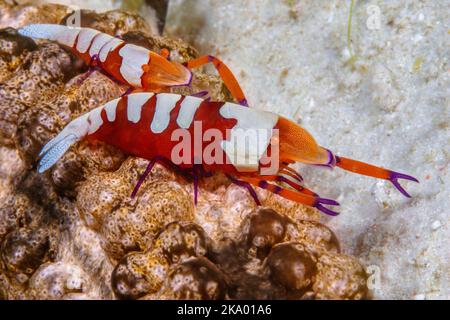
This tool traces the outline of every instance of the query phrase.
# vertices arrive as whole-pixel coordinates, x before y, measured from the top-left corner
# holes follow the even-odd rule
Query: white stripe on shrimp
[[[132,44],[127,44],[119,50],[119,54],[122,58],[122,63],[120,69],[121,74],[126,81],[130,84],[136,87],[142,86],[141,82],[141,78],[144,72],[141,66],[148,64],[150,59],[150,51],[142,47],[137,46]]]
[[[104,44],[99,51],[99,58],[101,62],[105,62],[109,53],[124,43],[122,40],[112,37],[111,37],[109,41]]]
[[[127,96],[127,118],[130,122],[137,123],[138,123],[141,117],[141,113],[143,105],[155,94],[151,93],[143,92],[145,93],[138,93],[132,94]]]
[[[89,50],[89,54],[92,58],[95,55],[99,55],[99,53],[103,46],[114,38],[114,37],[104,33],[101,33],[94,38],[91,46]]]
[[[200,98],[190,96],[186,96],[184,100],[182,102],[180,106],[180,109],[176,120],[178,125],[182,128],[186,129],[189,128],[192,123],[195,114],[197,110],[201,104],[204,100]]]
[[[86,53],[90,46],[92,42],[92,41],[100,32],[96,30],[89,28],[82,28],[78,36],[76,48],[80,53]]]
[[[114,122],[116,118],[116,112],[118,103],[120,99],[116,99],[111,101],[110,101],[103,106],[107,116],[108,121],[110,122]]]
[[[178,101],[180,100],[181,96],[177,94],[171,94],[164,93],[156,95],[156,106],[153,119],[150,128],[153,133],[160,133],[164,131],[168,126],[170,122],[170,113],[175,107]]]
[[[270,142],[272,135],[272,130],[278,121],[278,115],[272,113],[254,109],[232,103],[225,103],[219,110],[222,117],[229,119],[236,119],[238,123],[231,129],[229,140],[222,140],[221,147],[237,170],[242,172],[249,171],[253,171],[258,168],[260,159],[266,150]]]

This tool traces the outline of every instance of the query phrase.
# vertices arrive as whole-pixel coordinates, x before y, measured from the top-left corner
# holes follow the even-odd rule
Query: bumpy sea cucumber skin
[[[361,265],[352,258],[340,253],[339,242],[331,230],[319,222],[320,215],[317,211],[284,200],[262,190],[257,191],[265,208],[259,210],[248,193],[218,174],[201,182],[198,205],[193,204],[191,181],[157,165],[142,186],[134,200],[129,196],[148,161],[128,156],[111,146],[83,141],[72,147],[56,165],[43,175],[35,169],[38,151],[72,119],[121,95],[126,89],[97,70],[86,78],[86,67],[65,49],[52,42],[25,40],[11,28],[7,32],[0,31],[0,71],[5,70],[0,81],[0,227],[0,298],[15,299],[154,299],[195,298],[201,299],[234,298],[260,299],[271,298],[363,298],[367,297],[366,276]],[[120,34],[126,40],[158,52],[163,46],[170,49],[174,59],[188,59],[197,55],[196,50],[180,41],[150,35],[152,31],[140,17],[122,12],[96,13],[83,11],[82,24],[113,35]],[[31,23],[58,23],[65,14],[61,6],[25,6],[11,7],[0,0],[0,8],[10,14],[0,16],[0,26],[12,25],[18,27]],[[192,88],[180,88],[175,92],[186,94],[207,90],[214,100],[231,100],[218,77],[197,72]],[[297,261],[312,270],[302,278],[295,278],[294,286],[282,276],[285,270],[291,270]],[[280,270],[275,262],[281,257],[287,264]],[[182,287],[174,285],[180,277],[186,279]]]

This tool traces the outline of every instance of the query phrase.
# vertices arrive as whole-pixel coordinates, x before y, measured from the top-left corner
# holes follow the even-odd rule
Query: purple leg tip
[[[205,91],[201,91],[191,95],[191,96],[196,97],[202,97],[207,95],[208,93],[208,91],[204,90]]]
[[[330,199],[321,198],[317,198],[316,203],[314,206],[316,208],[320,211],[326,214],[331,216],[335,216],[339,215],[339,212],[334,211],[330,209],[329,209],[322,205],[323,204],[335,206],[339,206],[339,204],[337,201]]]
[[[415,178],[411,176],[404,174],[391,171],[390,174],[389,180],[405,197],[411,198],[411,195],[402,187],[398,181],[398,179],[403,179],[416,182],[419,183],[419,181]]]
[[[320,197],[317,199],[318,203],[320,203],[328,205],[339,206],[340,204],[336,201],[331,199],[321,198]]]
[[[335,216],[339,215],[339,212],[334,211],[329,209],[325,207],[320,204],[318,204],[314,207],[316,208],[320,211],[326,214],[331,216]]]
[[[409,175],[404,174],[395,172],[391,172],[390,177],[392,179],[403,179],[413,181],[419,183],[419,181],[415,178]]]
[[[247,99],[244,98],[244,99],[238,101],[239,104],[244,106],[248,107],[248,104]]]

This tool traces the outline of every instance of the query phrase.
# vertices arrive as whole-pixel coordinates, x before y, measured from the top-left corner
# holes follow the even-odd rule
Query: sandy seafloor
[[[449,299],[450,259],[449,241],[450,193],[449,173],[450,149],[449,59],[450,55],[450,3],[444,0],[416,1],[356,1],[353,18],[352,46],[356,59],[349,63],[350,53],[347,47],[347,30],[350,0],[312,0],[308,1],[294,0],[171,0],[165,33],[191,42],[203,53],[217,55],[233,69],[243,88],[252,107],[278,112],[296,120],[311,132],[320,144],[342,155],[379,165],[412,175],[420,179],[420,184],[409,182],[402,183],[413,197],[406,199],[387,182],[379,181],[340,170],[300,167],[308,186],[325,197],[337,199],[341,204],[341,216],[323,219],[337,234],[346,253],[357,256],[372,275],[370,282],[373,298],[381,299]],[[100,8],[97,1],[59,1],[64,3],[80,2],[82,6],[104,10],[117,7],[117,2],[102,1]]]

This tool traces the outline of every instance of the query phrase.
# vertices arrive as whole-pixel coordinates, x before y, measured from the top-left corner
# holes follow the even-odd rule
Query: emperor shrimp
[[[194,97],[175,94],[142,92],[130,94],[109,102],[73,120],[54,138],[45,145],[39,155],[38,172],[42,173],[54,165],[73,144],[82,139],[99,140],[115,146],[129,154],[149,160],[149,164],[132,193],[132,198],[136,195],[141,184],[157,162],[181,172],[190,174],[194,182],[194,201],[197,202],[198,183],[199,178],[208,176],[213,172],[223,172],[235,183],[246,188],[259,205],[259,200],[253,187],[260,187],[287,199],[316,208],[328,215],[338,215],[331,207],[339,205],[336,201],[322,197],[304,186],[301,175],[287,165],[295,162],[339,168],[356,173],[390,181],[405,197],[411,197],[399,183],[399,178],[419,182],[414,177],[358,161],[334,155],[330,150],[320,146],[306,130],[288,119],[273,113],[245,107],[234,103],[209,101]],[[244,144],[236,144],[231,141],[244,141],[248,130],[260,130],[268,134],[258,134],[257,139]],[[276,171],[269,174],[262,174],[262,170],[268,166],[267,157],[276,154]],[[203,161],[202,157],[215,141],[213,158],[226,161]],[[179,152],[180,142],[183,138],[187,140],[190,149]],[[199,144],[195,139],[199,127],[205,135]],[[206,137],[207,131],[215,133]],[[179,158],[173,156],[182,154]]]
[[[169,60],[169,52],[163,49],[160,55],[143,47],[132,44],[127,44],[122,40],[91,28],[70,27],[62,25],[50,24],[31,24],[17,30],[21,35],[33,38],[51,40],[70,48],[72,52],[90,66],[97,66],[103,70],[115,79],[136,89],[135,92],[142,91],[160,92],[172,87],[191,85],[193,75],[191,69],[211,63],[216,69],[230,92],[239,104],[247,105],[247,100],[238,82],[232,72],[224,63],[214,56],[206,55],[188,61],[182,64]]]

